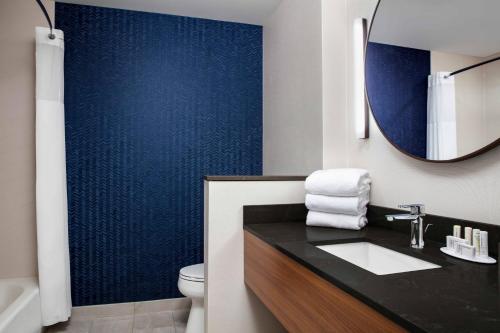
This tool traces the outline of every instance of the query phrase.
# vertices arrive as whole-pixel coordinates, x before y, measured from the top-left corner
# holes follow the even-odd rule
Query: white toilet
[[[192,304],[185,333],[204,333],[204,264],[198,264],[196,265],[188,266],[181,269],[179,274],[178,287],[181,293],[192,300]]]

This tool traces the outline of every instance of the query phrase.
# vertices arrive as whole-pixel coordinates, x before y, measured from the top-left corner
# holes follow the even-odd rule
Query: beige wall
[[[263,126],[264,174],[299,174],[320,168],[322,164],[322,125],[321,58],[321,0],[283,0],[274,13],[268,19],[263,27],[264,49],[264,117]]]
[[[35,56],[34,29],[36,25],[47,25],[43,15],[35,1],[27,0],[0,0],[0,176],[0,278],[32,276],[36,275],[35,172],[35,76],[34,60]],[[55,2],[45,1],[46,9],[53,15]]]

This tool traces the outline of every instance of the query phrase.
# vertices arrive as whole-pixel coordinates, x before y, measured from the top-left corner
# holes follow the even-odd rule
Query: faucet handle
[[[419,215],[421,216],[425,215],[425,205],[423,204],[402,204],[397,206],[400,208],[410,208],[410,211],[412,215]]]

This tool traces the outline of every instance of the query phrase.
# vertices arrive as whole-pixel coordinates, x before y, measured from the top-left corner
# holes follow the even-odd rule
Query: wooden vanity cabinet
[[[318,332],[359,332],[374,333],[407,332],[403,328],[369,306],[340,289],[247,231],[245,231],[244,240],[244,278],[246,284],[289,332],[313,333]]]

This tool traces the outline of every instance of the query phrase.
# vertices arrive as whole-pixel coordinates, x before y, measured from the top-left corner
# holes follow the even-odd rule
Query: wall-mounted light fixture
[[[353,107],[355,115],[356,137],[359,139],[365,139],[369,138],[368,105],[365,95],[365,74],[364,67],[365,51],[367,36],[367,20],[364,18],[357,18],[354,20],[353,35],[353,47],[354,75],[353,79],[354,91],[354,98]]]

